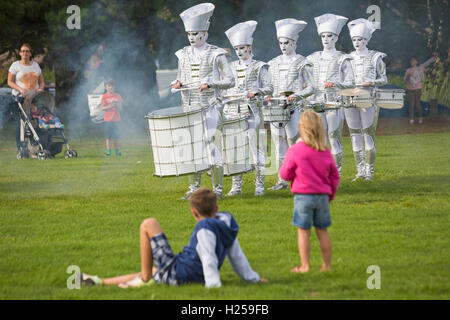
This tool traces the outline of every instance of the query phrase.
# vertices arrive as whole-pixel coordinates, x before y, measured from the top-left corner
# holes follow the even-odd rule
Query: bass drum
[[[209,141],[206,137],[206,128],[203,109],[200,108],[194,109],[179,107],[172,107],[155,111],[146,116],[153,154],[154,167],[155,167],[154,175],[162,177],[171,176],[177,176],[201,172],[211,168],[209,156]]]

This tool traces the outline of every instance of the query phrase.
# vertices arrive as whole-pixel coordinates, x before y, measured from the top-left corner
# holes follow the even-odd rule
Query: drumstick
[[[232,94],[230,95],[224,95],[224,98],[235,98],[233,97],[240,98],[245,98],[247,97],[243,94]]]
[[[180,81],[180,83],[182,87],[185,87],[191,85],[200,85],[200,82],[198,81],[192,81],[194,82],[182,83],[182,85]],[[169,85],[169,87],[173,87],[171,86],[174,84],[176,83],[173,83]]]
[[[286,97],[273,97],[269,100],[280,101],[286,101],[289,99]]]
[[[231,99],[227,100],[226,98],[223,102],[224,103],[229,103],[239,101],[244,101],[248,100],[244,98],[246,97],[241,97],[239,98]]]
[[[199,89],[199,87],[183,87],[179,89],[174,89],[178,91],[183,91],[192,90]]]

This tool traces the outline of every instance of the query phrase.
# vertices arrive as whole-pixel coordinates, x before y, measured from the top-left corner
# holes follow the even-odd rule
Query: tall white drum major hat
[[[210,23],[209,20],[213,13],[215,6],[210,3],[201,3],[186,10],[181,13],[180,16],[184,24],[185,30],[187,32],[191,32],[208,31]]]
[[[288,19],[277,20],[275,23],[276,28],[277,32],[277,37],[278,39],[282,37],[291,39],[297,41],[300,32],[304,30],[308,23],[304,21],[291,18],[286,18]]]
[[[333,14],[328,13],[314,18],[315,21],[317,26],[317,30],[319,35],[325,32],[335,33],[333,34],[339,35],[343,27],[346,23],[348,20],[348,18],[341,16]]]
[[[228,29],[225,33],[233,47],[241,45],[252,45],[253,41],[253,34],[255,30],[257,25],[256,21],[251,20],[245,22],[239,23]]]
[[[356,37],[361,37],[367,39],[367,41],[370,41],[372,34],[376,29],[376,27],[374,23],[366,19],[360,18],[349,22],[347,25],[348,26],[351,38]]]

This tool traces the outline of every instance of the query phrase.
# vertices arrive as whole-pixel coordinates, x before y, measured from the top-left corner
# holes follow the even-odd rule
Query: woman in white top
[[[29,94],[34,93],[35,91],[39,92],[44,90],[45,84],[41,69],[38,63],[32,60],[32,50],[30,44],[23,44],[21,47],[19,52],[21,59],[12,63],[9,69],[8,80],[8,86],[12,88],[12,92],[14,96],[20,95],[25,98]],[[16,140],[18,151],[20,148],[20,120],[19,120],[16,132]]]

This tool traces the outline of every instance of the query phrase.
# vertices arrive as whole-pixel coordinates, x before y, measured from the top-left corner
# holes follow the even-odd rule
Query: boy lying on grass
[[[122,288],[147,286],[156,283],[160,283],[172,285],[177,285],[194,282],[199,283],[205,283],[206,288],[221,287],[219,270],[227,256],[234,271],[244,280],[250,282],[267,282],[268,280],[261,278],[251,267],[237,240],[238,226],[234,218],[230,213],[218,211],[216,194],[212,191],[201,187],[190,198],[190,205],[193,216],[197,222],[188,245],[184,247],[181,253],[174,255],[167,239],[156,219],[150,218],[143,221],[140,227],[141,272],[137,273],[110,278],[102,278],[81,273],[79,281],[83,285],[117,285]]]

